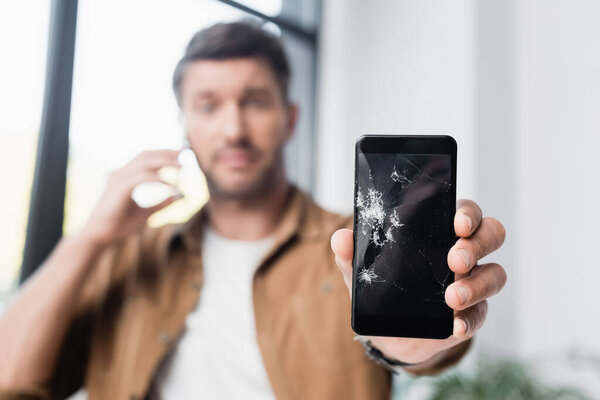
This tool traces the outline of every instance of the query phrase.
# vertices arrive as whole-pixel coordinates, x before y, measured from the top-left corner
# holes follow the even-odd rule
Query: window
[[[44,79],[50,4],[50,0],[37,0],[29,2],[0,2],[0,48],[2,52],[2,62],[0,66],[0,108],[2,117],[0,119],[0,179],[3,189],[2,207],[0,207],[0,252],[2,259],[0,266],[0,305],[18,281],[19,270],[22,260],[28,211],[44,92]]]

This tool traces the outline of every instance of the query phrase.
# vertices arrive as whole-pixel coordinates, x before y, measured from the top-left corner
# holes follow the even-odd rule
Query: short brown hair
[[[218,23],[197,32],[190,41],[182,58],[176,66],[173,76],[172,86],[178,105],[181,106],[181,86],[185,69],[191,62],[199,60],[222,60],[241,57],[259,58],[267,62],[275,74],[283,101],[288,101],[288,89],[290,74],[290,68],[287,57],[280,39],[263,29],[256,23],[245,21],[226,23]]]

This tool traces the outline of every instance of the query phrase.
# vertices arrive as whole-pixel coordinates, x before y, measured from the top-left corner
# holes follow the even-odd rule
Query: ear
[[[286,135],[287,133],[286,141],[289,141],[293,136],[297,123],[299,115],[299,107],[297,104],[289,102],[287,106],[287,120],[286,122],[287,126],[287,130]]]

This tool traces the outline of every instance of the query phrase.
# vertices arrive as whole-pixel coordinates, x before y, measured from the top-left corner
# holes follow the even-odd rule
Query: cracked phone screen
[[[447,154],[421,154],[365,153],[359,152],[358,157],[358,170],[355,195],[355,312],[364,315],[393,316],[423,316],[435,318],[447,316],[449,307],[445,304],[444,295],[446,287],[454,281],[454,275],[447,265],[447,253],[453,243],[453,211],[455,206],[451,197],[451,156]]]

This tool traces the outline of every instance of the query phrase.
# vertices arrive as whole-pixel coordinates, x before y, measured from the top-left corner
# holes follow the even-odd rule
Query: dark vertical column
[[[50,22],[44,100],[31,198],[23,262],[21,273],[21,282],[25,281],[45,259],[62,236],[68,150],[68,140],[70,117],[77,10],[77,0],[53,0]]]

